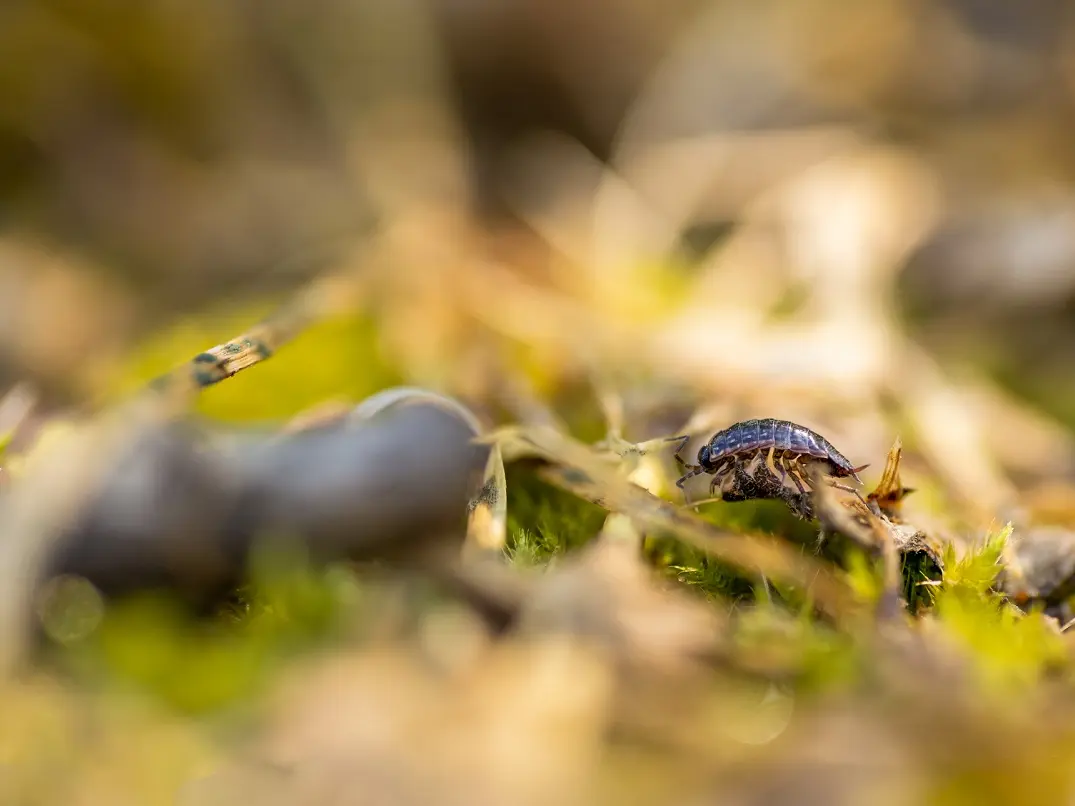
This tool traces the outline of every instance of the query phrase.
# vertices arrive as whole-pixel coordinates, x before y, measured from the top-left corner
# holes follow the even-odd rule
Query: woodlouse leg
[[[798,488],[803,492],[800,482],[801,478],[796,472],[797,463],[801,457],[798,454],[786,453],[781,457],[780,465],[782,470],[781,482],[785,484],[789,475]]]
[[[828,479],[827,483],[831,486],[838,489],[853,493],[858,493],[855,489],[849,486]]]
[[[684,501],[684,506],[690,506],[690,500],[688,492],[684,487],[686,481],[704,472],[701,467],[694,467],[677,481],[676,486],[683,491]]]
[[[709,489],[710,497],[714,497],[718,484],[723,485],[727,478],[729,471],[736,467],[736,463],[733,462],[719,467],[714,474]]]
[[[776,461],[780,474],[781,486],[778,496],[792,512],[798,517],[805,519],[812,517],[808,502],[806,500],[806,492],[803,488],[798,475],[795,471],[792,458],[782,455]],[[791,491],[784,483],[789,473],[799,493]]]
[[[796,465],[792,463],[787,463],[787,469],[789,474],[796,487],[801,495],[805,495],[807,491],[803,483],[804,481],[799,473]]]
[[[800,466],[795,466],[794,471],[798,477],[805,486],[808,491],[813,491],[814,487],[812,479],[804,468]]]
[[[765,463],[767,468],[774,479],[778,477],[778,470],[775,458],[775,446],[771,446],[766,454]],[[781,474],[781,483],[783,483],[783,477]]]
[[[720,500],[722,499],[714,496],[714,488],[717,484],[726,480],[727,476],[728,465],[717,468],[710,485],[710,496],[699,501],[690,501],[686,494],[684,496],[684,508],[696,508],[704,504]],[[705,471],[699,467],[695,475],[699,475]]]
[[[665,441],[672,442],[678,442],[679,444],[673,456],[680,465],[687,466],[687,464],[680,454],[691,438],[689,434],[681,437],[672,437]]]
[[[788,458],[786,454],[782,454],[777,461],[779,466],[779,480],[782,485],[786,484],[788,468],[787,464]]]
[[[796,464],[789,468],[794,482],[799,491],[797,506],[805,511],[812,512],[812,505],[808,491],[813,492],[813,486],[811,481],[805,474],[800,465]]]

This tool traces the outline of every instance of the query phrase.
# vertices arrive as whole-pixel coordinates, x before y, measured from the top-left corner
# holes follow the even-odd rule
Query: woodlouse
[[[759,462],[764,462],[773,476],[783,484],[789,476],[802,495],[811,484],[804,467],[810,462],[821,462],[827,475],[839,478],[852,478],[861,484],[857,473],[869,465],[855,467],[824,437],[804,426],[784,420],[767,418],[741,421],[715,434],[698,452],[698,465],[688,465],[679,454],[691,437],[676,437],[669,440],[680,442],[674,457],[689,470],[676,483],[681,489],[687,480],[700,474],[711,474],[713,478],[710,487],[710,495],[729,478],[734,477],[736,468],[745,469],[750,475]],[[833,483],[837,487],[854,492],[850,487]]]

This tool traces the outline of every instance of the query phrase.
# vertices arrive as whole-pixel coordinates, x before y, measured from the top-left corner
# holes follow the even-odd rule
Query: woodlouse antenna
[[[851,474],[859,483],[863,483],[857,474],[871,465],[868,463],[861,466],[857,467],[851,469]]]
[[[686,462],[682,459],[681,454],[683,449],[690,440],[690,435],[685,435],[683,436],[672,437],[665,440],[667,442],[678,442],[679,444],[673,456],[680,465],[688,466]]]

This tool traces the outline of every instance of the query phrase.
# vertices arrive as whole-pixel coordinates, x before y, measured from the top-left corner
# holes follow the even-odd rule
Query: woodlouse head
[[[698,465],[706,471],[712,471],[714,468],[714,464],[710,459],[710,446],[707,444],[701,447],[698,454]]]

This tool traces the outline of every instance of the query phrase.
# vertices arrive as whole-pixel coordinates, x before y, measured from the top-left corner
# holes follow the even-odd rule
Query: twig
[[[152,391],[163,395],[170,405],[182,408],[199,392],[269,358],[313,323],[354,306],[362,287],[361,280],[349,271],[325,276],[316,280],[247,332],[198,354],[191,360],[151,382],[149,387]]]

